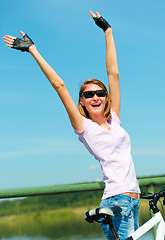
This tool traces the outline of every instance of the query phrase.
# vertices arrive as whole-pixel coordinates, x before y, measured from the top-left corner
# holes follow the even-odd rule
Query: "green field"
[[[95,208],[99,206],[102,195],[102,191],[91,191],[89,192],[60,194],[41,196],[22,198],[24,199],[6,200],[0,202],[0,239],[3,237],[21,236],[24,235],[34,236],[39,235],[51,237],[64,235],[64,228],[66,234],[71,236],[72,233],[77,234],[79,233],[81,228],[83,233],[87,232],[92,234],[97,231],[101,231],[99,224],[88,224],[84,219],[84,213],[90,209]],[[140,213],[139,219],[140,225],[150,218],[148,200],[141,200]],[[165,188],[165,186],[157,186],[154,190],[159,191]],[[158,206],[162,212],[162,208],[159,202]],[[144,187],[141,192],[148,191]]]

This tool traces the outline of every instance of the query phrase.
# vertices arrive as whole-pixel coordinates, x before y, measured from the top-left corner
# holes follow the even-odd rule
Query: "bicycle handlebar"
[[[158,193],[150,194],[152,193],[144,193],[140,194],[140,198],[145,199],[149,199],[147,200],[154,199],[156,197],[158,199],[157,202],[161,197],[165,197],[165,189],[163,190],[162,190]],[[150,195],[147,195],[148,194]]]
[[[163,204],[164,206],[165,204],[165,189],[163,190],[158,193],[150,194],[148,195],[145,193],[140,194],[140,198],[151,200],[149,202],[150,207],[153,211],[155,213],[159,211],[159,209],[157,207],[157,203],[161,197],[164,197]]]

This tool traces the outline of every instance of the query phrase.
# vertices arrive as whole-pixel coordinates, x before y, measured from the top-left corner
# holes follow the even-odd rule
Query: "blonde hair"
[[[104,115],[107,120],[111,117],[111,111],[110,113],[111,108],[110,101],[110,96],[105,85],[99,80],[95,79],[89,79],[87,80],[82,84],[79,92],[79,96],[78,109],[80,113],[80,114],[86,118],[90,118],[89,115],[89,114],[86,108],[84,107],[86,106],[82,106],[80,102],[81,98],[81,94],[83,93],[85,89],[88,84],[95,84],[102,88],[104,91],[105,89],[107,93],[106,96],[106,102],[104,111]]]

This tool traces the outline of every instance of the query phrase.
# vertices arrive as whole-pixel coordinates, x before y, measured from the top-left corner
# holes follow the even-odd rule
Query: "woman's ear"
[[[80,98],[80,103],[83,107],[85,104],[83,102],[82,98]]]

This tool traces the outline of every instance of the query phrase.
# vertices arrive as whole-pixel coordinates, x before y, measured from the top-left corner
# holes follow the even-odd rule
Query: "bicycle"
[[[149,220],[140,227],[129,236],[126,240],[134,240],[138,239],[155,226],[157,226],[157,228],[155,236],[155,240],[164,240],[165,234],[165,223],[160,211],[157,206],[157,204],[160,198],[163,197],[163,205],[165,205],[165,189],[158,193],[150,194],[140,194],[140,198],[147,199],[149,200],[149,206],[150,210],[152,210],[153,215],[150,220]],[[102,207],[94,209],[87,211],[84,215],[85,220],[90,223],[98,222],[99,223],[101,222],[106,225],[109,224],[111,230],[115,240],[120,240],[116,231],[113,224],[113,218],[114,214],[121,212],[122,210],[119,206],[115,206],[113,207]]]

